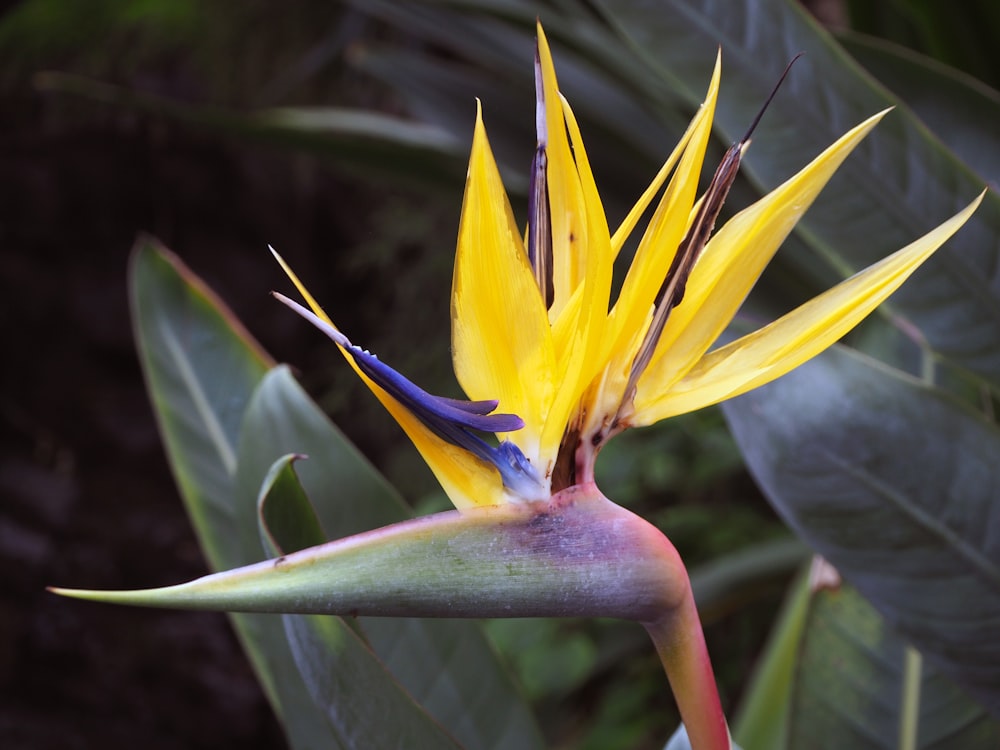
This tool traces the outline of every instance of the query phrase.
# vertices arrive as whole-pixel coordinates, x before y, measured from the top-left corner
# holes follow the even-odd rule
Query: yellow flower
[[[718,403],[778,378],[830,346],[870,313],[971,216],[980,199],[922,238],[752,334],[711,350],[770,259],[836,169],[885,113],[879,113],[849,131],[793,177],[709,235],[748,138],[734,145],[703,199],[697,200],[698,181],[711,129],[721,75],[718,60],[705,101],[673,153],[621,225],[611,233],[573,112],[559,93],[549,47],[539,25],[536,64],[538,146],[532,168],[527,232],[517,226],[489,144],[480,110],[477,115],[457,247],[452,296],[452,346],[456,376],[471,402],[430,396],[340,334],[284,262],[279,260],[315,314],[282,297],[337,342],[355,369],[409,435],[457,508],[547,498],[566,487],[593,481],[593,463],[602,444],[617,432]],[[612,267],[627,238],[661,189],[662,193],[616,299],[611,299]],[[495,432],[498,446],[480,436]]]

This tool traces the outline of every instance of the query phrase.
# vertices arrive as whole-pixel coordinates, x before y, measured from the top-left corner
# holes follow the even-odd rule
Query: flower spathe
[[[315,314],[295,306],[338,344],[354,368],[408,434],[458,508],[546,498],[570,485],[592,481],[595,455],[606,440],[629,426],[642,426],[720,402],[778,378],[830,346],[868,315],[971,216],[982,197],[923,237],[761,329],[716,349],[712,347],[773,255],[837,168],[885,113],[877,114],[850,130],[789,180],[731,219],[708,239],[715,216],[707,215],[697,190],[719,90],[721,64],[717,61],[705,101],[661,170],[619,227],[610,231],[576,120],[559,91],[548,43],[539,25],[536,64],[538,146],[532,166],[527,232],[517,225],[492,152],[478,107],[458,239],[452,293],[452,345],[455,373],[470,402],[433,397],[347,341],[283,261],[279,260]],[[616,298],[611,297],[615,258],[656,196],[661,194]],[[483,440],[483,431],[497,434],[498,446]],[[747,141],[734,145],[737,162]]]

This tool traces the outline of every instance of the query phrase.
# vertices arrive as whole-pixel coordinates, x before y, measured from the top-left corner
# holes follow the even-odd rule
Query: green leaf
[[[456,744],[401,687],[360,637],[339,617],[285,615],[283,621],[292,653],[315,704],[326,717],[333,733],[343,747],[354,748],[458,748]],[[292,467],[295,455],[279,458],[269,470],[258,500],[263,533],[270,555],[274,556],[322,542],[322,530]]]
[[[1000,93],[977,80],[913,51],[875,38],[853,33],[838,34],[838,41],[873,75],[903,101],[943,143],[985,182],[1000,183],[1000,145],[996,137],[996,124],[1000,119]]]
[[[408,518],[409,511],[399,494],[315,404],[296,382],[285,365],[270,371],[251,399],[245,417],[245,427],[238,449],[238,481],[240,492],[251,499],[248,507],[241,509],[248,523],[248,534],[257,539],[257,514],[255,502],[268,470],[276,460],[288,454],[297,454],[305,457],[296,464],[296,472],[316,512],[325,540],[339,538],[381,527]],[[353,375],[346,366],[342,374],[345,379]],[[276,315],[283,309],[276,306]]]
[[[304,457],[292,454],[281,457],[272,465],[264,479],[257,504],[262,543],[268,557],[274,557],[322,544],[325,540],[319,520],[294,471],[293,462]]]
[[[427,715],[399,685],[393,683],[393,677],[359,637],[340,618],[327,616],[286,615],[282,617],[295,660],[317,705],[323,708],[342,745],[349,748],[459,748],[458,743]]]
[[[267,109],[246,113],[210,105],[195,105],[119,87],[70,74],[44,73],[36,76],[36,86],[41,90],[76,96],[169,119],[185,125],[232,138],[310,153],[329,159],[357,175],[408,182],[424,189],[431,187],[451,189],[462,182],[465,166],[465,155],[459,141],[439,128],[376,112],[331,107]]]
[[[359,626],[373,649],[414,698],[455,735],[462,744],[471,748],[541,747],[541,739],[532,717],[476,623],[459,621],[375,618],[362,620]],[[238,456],[240,493],[255,497],[269,467],[280,457],[293,452],[310,457],[296,464],[296,471],[314,507],[326,538],[338,538],[388,525],[410,515],[400,497],[307,396],[283,366],[267,375],[249,406]],[[245,522],[254,521],[252,530],[241,524],[241,534],[257,535],[252,503]]]
[[[883,367],[861,356],[840,349],[831,351],[772,384],[725,404],[724,410],[753,475],[786,522],[860,590],[901,634],[910,639],[935,666],[1000,716],[1000,642],[995,635],[1000,616],[1000,538],[992,531],[1000,527],[1000,464],[1000,430],[934,388]]]
[[[259,557],[259,541],[246,546],[236,532],[241,500],[234,488],[239,434],[249,398],[272,363],[218,298],[174,256],[152,239],[140,239],[133,253],[130,271],[130,289],[135,333],[149,393],[174,475],[199,540],[212,570],[241,566]],[[295,665],[280,620],[262,615],[231,615],[231,620],[272,705],[282,721],[292,748],[340,747],[312,702]]]
[[[792,696],[793,704],[787,744],[773,747],[825,749],[890,750],[909,747],[918,750],[990,750],[1000,745],[1000,723],[914,652],[888,627],[878,613],[852,587],[844,585],[835,590],[823,589],[812,595]],[[904,710],[909,702],[915,710],[910,714]]]
[[[134,329],[149,392],[174,474],[212,569],[231,566],[244,561],[230,533],[234,511],[232,492],[238,438],[244,412],[251,394],[273,363],[222,303],[181,261],[151,238],[140,238],[133,252],[130,270],[130,290]]]
[[[771,635],[754,669],[752,676],[732,725],[733,736],[747,750],[776,750],[787,747],[787,728],[791,707],[794,677],[800,642],[804,631],[810,598],[809,581],[805,566],[802,573],[790,588],[784,604],[776,619]]]

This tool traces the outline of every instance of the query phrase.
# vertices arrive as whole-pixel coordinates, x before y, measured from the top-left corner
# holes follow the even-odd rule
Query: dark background
[[[354,262],[350,272],[337,272],[347,261],[316,249],[355,248],[380,220],[369,215],[393,195],[373,196],[371,187],[338,177],[336,170],[278,151],[235,145],[152,118],[38,93],[31,87],[29,55],[8,85],[0,121],[0,275],[4,384],[0,397],[0,743],[5,748],[147,747],[152,748],[283,747],[284,738],[223,615],[132,610],[64,600],[45,592],[45,585],[114,588],[167,584],[207,572],[163,454],[133,345],[125,279],[130,249],[139,231],[150,232],[177,251],[224,298],[277,358],[311,369],[322,345],[267,295],[281,280],[265,245],[279,246],[323,299],[342,299],[346,287],[378,289],[378,276],[368,264]],[[96,61],[72,49],[54,49],[44,62],[61,69],[79,68],[187,100],[218,96],[219,83],[197,79],[202,69],[176,51],[155,49],[130,64]],[[338,304],[360,335],[366,332],[364,316]],[[374,291],[365,309],[371,313],[392,294]],[[393,256],[416,252],[402,243],[389,249]],[[229,93],[234,100],[245,95],[237,82]]]

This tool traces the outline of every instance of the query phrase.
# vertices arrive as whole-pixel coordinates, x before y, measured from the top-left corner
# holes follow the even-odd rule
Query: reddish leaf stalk
[[[731,750],[731,741],[725,717],[721,707],[713,672],[696,606],[689,585],[687,594],[679,605],[654,622],[643,623],[653,642],[666,672],[693,750]]]

